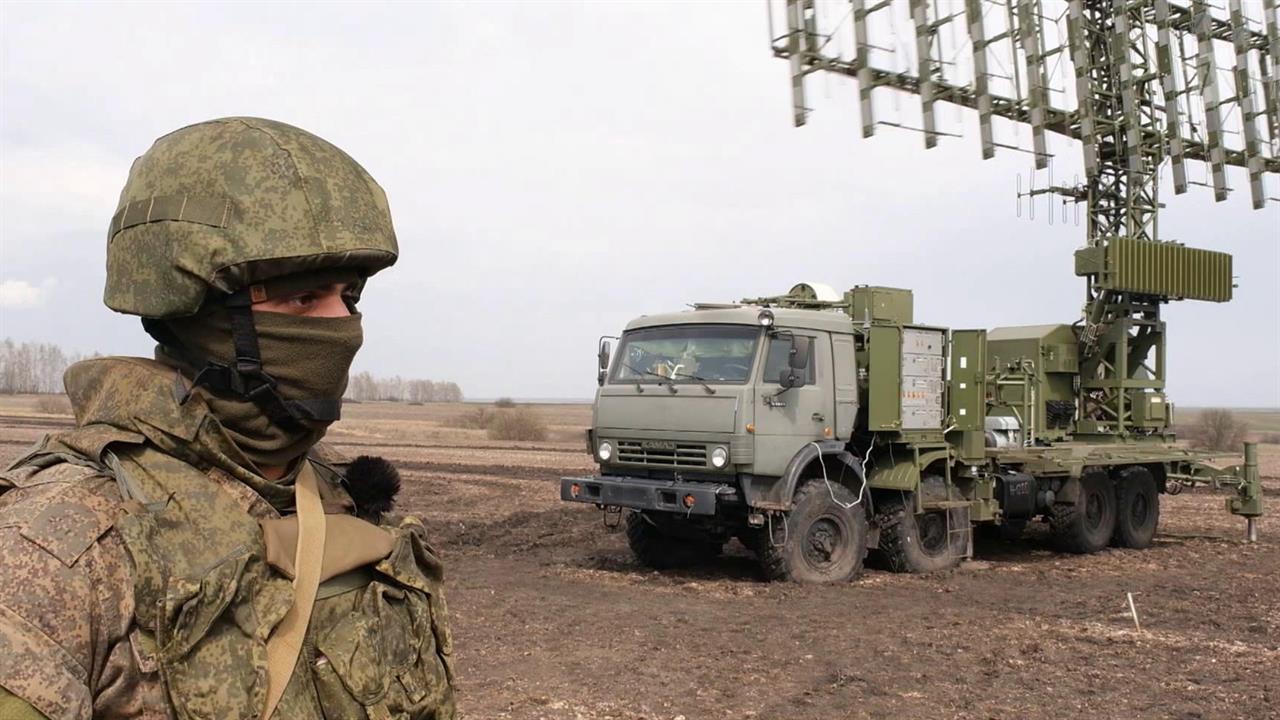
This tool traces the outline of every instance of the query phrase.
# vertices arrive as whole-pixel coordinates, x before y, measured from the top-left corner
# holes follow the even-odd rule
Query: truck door
[[[848,441],[852,435],[856,422],[859,404],[857,381],[857,369],[855,343],[852,335],[831,334],[835,403],[834,439]]]
[[[796,331],[795,336],[813,338],[813,347],[808,364],[804,370],[805,386],[783,390],[778,378],[787,366],[792,338],[786,333],[769,336],[762,351],[755,408],[755,472],[761,475],[781,475],[792,456],[808,442],[831,438],[836,420],[831,341],[828,334],[820,332]]]

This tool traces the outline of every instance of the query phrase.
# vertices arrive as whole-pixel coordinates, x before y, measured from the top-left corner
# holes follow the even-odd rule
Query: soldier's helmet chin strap
[[[276,426],[292,430],[307,429],[304,420],[330,424],[340,418],[341,399],[319,398],[293,400],[284,398],[279,392],[276,381],[263,367],[255,324],[249,287],[225,296],[224,303],[230,321],[235,359],[230,363],[224,363],[208,358],[202,359],[190,357],[189,352],[160,321],[143,318],[144,329],[163,345],[182,353],[192,367],[200,367],[192,381],[192,389],[203,386],[217,394],[239,396],[254,402]]]

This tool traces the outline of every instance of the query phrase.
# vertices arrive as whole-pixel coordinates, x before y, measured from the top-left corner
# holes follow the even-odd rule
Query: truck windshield
[[[678,325],[634,330],[623,334],[611,377],[611,382],[642,383],[692,382],[743,383],[749,378],[760,331],[758,327],[726,325]]]

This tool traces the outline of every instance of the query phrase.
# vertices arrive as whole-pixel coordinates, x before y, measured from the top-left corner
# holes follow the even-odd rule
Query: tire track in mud
[[[509,452],[560,454],[587,456],[585,450],[578,448],[562,448],[540,445],[480,444],[436,442],[354,441],[338,438],[326,438],[324,442],[334,447],[361,447],[384,448],[474,450],[489,450]]]
[[[15,429],[28,428],[40,428],[47,427],[52,428],[69,429],[75,426],[74,418],[68,417],[64,418],[15,415],[8,415],[0,414],[0,428],[11,428]]]
[[[539,554],[540,550],[549,547],[566,547],[566,540],[580,534],[583,524],[581,519],[565,513],[563,509],[557,508],[549,510],[519,510],[504,518],[477,522],[459,523],[449,522],[440,524],[432,533],[432,539],[455,547],[477,549],[482,548],[490,552],[497,550],[522,554]],[[590,530],[596,530],[592,522]]]
[[[456,474],[474,476],[487,476],[516,479],[538,479],[557,480],[561,477],[584,474],[583,467],[564,466],[543,468],[518,465],[480,464],[402,460],[392,460],[393,465],[403,472],[439,474],[443,475]]]

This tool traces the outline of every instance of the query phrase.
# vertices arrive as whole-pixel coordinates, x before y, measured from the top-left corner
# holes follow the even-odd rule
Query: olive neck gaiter
[[[351,363],[363,340],[360,314],[333,318],[310,317],[258,311],[253,316],[263,370],[275,380],[278,393],[287,400],[339,400],[345,391]],[[212,392],[206,387],[197,388],[228,437],[259,468],[285,465],[306,453],[325,433],[329,423],[307,419],[287,426],[273,422],[256,402],[246,397]],[[194,316],[165,322],[180,347],[158,346],[156,359],[181,371],[190,380],[201,370],[197,364],[212,360],[223,364],[234,361],[231,321],[225,308],[214,306]]]

